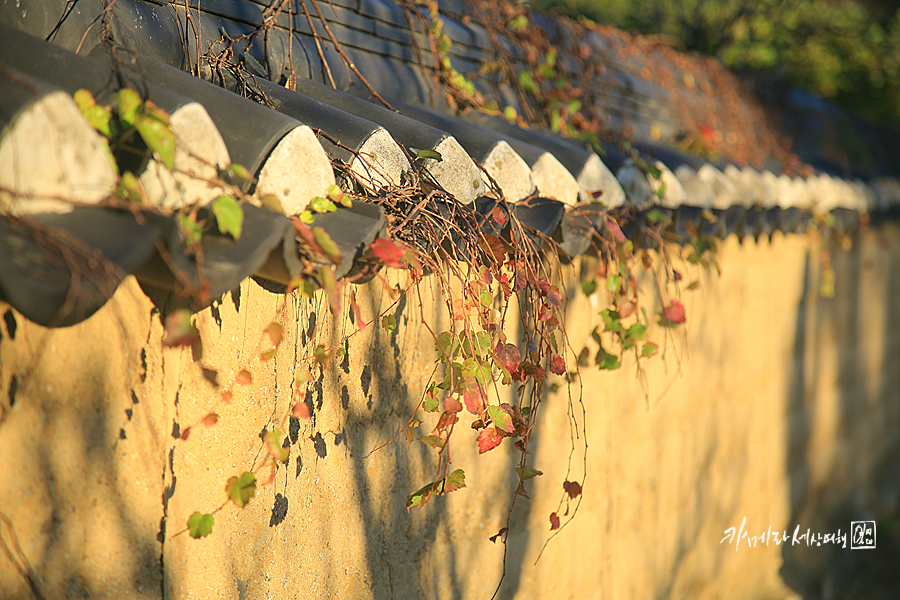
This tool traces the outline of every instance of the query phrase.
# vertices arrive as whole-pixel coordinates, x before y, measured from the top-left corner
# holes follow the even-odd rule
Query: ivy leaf
[[[492,257],[495,262],[503,261],[506,253],[506,249],[502,241],[496,236],[489,234],[484,234],[482,239],[479,243],[482,248]]]
[[[232,163],[223,170],[225,174],[228,174],[241,181],[252,181],[252,176],[247,168],[242,165]]]
[[[415,429],[423,422],[419,420],[412,420],[407,426],[404,431],[404,435],[409,445],[415,440]]]
[[[615,240],[619,243],[625,243],[626,239],[624,234],[616,221],[607,217],[607,229],[612,233]]]
[[[460,351],[459,343],[450,331],[445,331],[440,334],[437,339],[435,345],[435,349],[439,362],[446,362],[457,356]]]
[[[166,317],[165,324],[166,336],[162,343],[165,346],[171,347],[178,346],[192,346],[200,342],[200,334],[198,329],[194,325],[191,320],[191,312],[186,309],[178,309]]]
[[[232,197],[228,195],[220,195],[213,203],[213,213],[215,217],[219,231],[223,234],[231,234],[235,240],[239,240],[241,235],[244,218],[243,210],[239,203]]]
[[[538,366],[527,362],[521,365],[521,370],[523,377],[532,377],[535,382],[541,382],[545,380],[546,376],[545,371]]]
[[[192,514],[189,518],[187,523],[190,534],[192,538],[197,539],[203,538],[211,533],[214,522],[214,516],[211,514],[203,514],[198,511]]]
[[[300,401],[295,404],[292,410],[291,417],[304,420],[308,419],[311,417],[308,404],[304,401]]]
[[[494,543],[495,543],[497,542],[495,541],[509,531],[507,527],[502,527],[498,532],[498,533],[490,537],[489,540]]]
[[[633,340],[640,340],[644,338],[646,334],[646,326],[639,323],[637,323],[627,328],[625,332],[626,336]]]
[[[571,499],[575,499],[578,496],[582,494],[582,486],[577,482],[569,481],[565,481],[563,484],[564,489],[568,494]]]
[[[278,197],[272,194],[264,194],[260,199],[261,205],[269,210],[277,213],[284,214],[284,209]]]
[[[130,88],[122,88],[117,92],[116,97],[117,110],[119,118],[122,122],[129,126],[135,126],[138,119],[138,113],[142,104],[142,100],[137,92]]]
[[[405,268],[406,264],[404,260],[405,249],[401,246],[385,238],[380,238],[371,243],[370,247],[375,257],[389,267],[398,268]]]
[[[522,481],[526,481],[530,479],[543,474],[541,471],[527,467],[516,467],[515,471],[519,476]]]
[[[274,460],[284,463],[289,457],[290,448],[281,445],[280,440],[284,433],[278,428],[277,428],[266,434],[265,439],[267,450]]]
[[[170,170],[174,168],[175,150],[175,137],[170,128],[167,116],[159,110],[159,114],[150,113],[141,116],[134,125],[147,147],[153,151],[161,162]]]
[[[547,299],[549,303],[558,308],[561,307],[563,300],[562,295],[558,287],[554,285],[550,289],[547,296]]]
[[[512,417],[509,413],[500,406],[491,405],[487,407],[486,412],[495,426],[507,433],[511,434],[515,432],[515,428],[513,424]]]
[[[494,425],[490,425],[481,431],[478,436],[477,441],[478,450],[479,454],[483,454],[497,447],[505,437],[500,429]]]
[[[352,201],[349,196],[345,194],[343,190],[337,185],[333,184],[328,189],[327,198],[336,204],[340,204],[348,208],[352,208]]]
[[[126,171],[121,177],[116,186],[116,194],[125,200],[138,204],[143,203],[146,196],[143,187],[135,176],[131,171]]]
[[[202,230],[199,225],[191,215],[181,215],[178,221],[179,229],[184,239],[185,243],[189,248],[195,246],[200,243],[202,236]]]
[[[325,256],[335,265],[340,266],[342,261],[340,249],[337,245],[323,228],[315,225],[312,229],[315,242],[320,248]]]
[[[560,520],[556,512],[552,513],[549,518],[551,526],[551,531],[559,529],[560,525]]]
[[[283,329],[281,325],[276,322],[271,322],[266,329],[267,334],[275,347],[278,347],[283,339]]]
[[[219,415],[215,413],[210,413],[203,417],[202,422],[205,426],[213,426],[217,424],[219,417]]]
[[[107,107],[97,105],[93,96],[87,89],[78,89],[73,96],[76,105],[89,124],[95,129],[107,138],[113,138],[113,134],[111,121],[112,117],[111,110]]]
[[[590,296],[595,292],[597,288],[597,284],[595,280],[589,281],[581,281],[581,287],[583,292],[586,296]]]
[[[508,371],[512,372],[517,370],[521,362],[521,356],[519,350],[515,345],[507,343],[507,344],[498,343],[498,344],[495,350],[495,356]]]
[[[550,362],[549,369],[552,373],[562,376],[566,371],[564,358],[559,355],[553,355]]]
[[[337,211],[336,205],[329,199],[321,197],[314,197],[308,206],[309,210],[318,213],[325,213]]]
[[[454,395],[450,395],[444,399],[444,411],[452,413],[458,413],[462,411],[463,406],[458,397]]]
[[[381,323],[382,327],[389,333],[394,331],[396,328],[396,319],[395,315],[386,315],[382,318]]]
[[[243,508],[255,494],[256,488],[256,476],[251,472],[245,472],[239,477],[232,477],[227,481],[226,490],[229,499],[239,508]]]
[[[507,214],[500,205],[495,205],[492,211],[492,219],[495,223],[501,227],[505,226],[508,220]]]
[[[641,350],[641,357],[645,358],[654,356],[658,352],[658,347],[655,343],[649,342],[644,344]]]
[[[465,480],[465,472],[461,469],[456,469],[447,476],[441,490],[442,493],[450,493],[466,487]]]
[[[439,411],[439,399],[435,396],[426,396],[423,402],[423,409],[427,412],[431,413]]]
[[[444,439],[436,435],[432,434],[430,435],[422,437],[418,440],[436,449],[440,449],[443,448],[446,442]]]
[[[685,308],[680,302],[673,300],[663,309],[663,316],[666,321],[673,324],[682,324],[686,322]]]
[[[430,149],[418,149],[415,151],[417,159],[433,159],[439,162],[443,161],[442,155],[438,152],[434,150]]]
[[[310,210],[305,210],[300,213],[298,217],[301,222],[308,225],[313,223],[315,220],[315,216]]]
[[[334,273],[331,268],[323,267],[319,269],[319,276],[320,282],[327,298],[333,315],[339,315],[340,309],[341,296],[339,287],[335,278]]]
[[[486,402],[486,395],[482,384],[474,377],[467,377],[465,380],[465,387],[463,391],[463,397],[467,410],[474,415],[480,415],[484,410]]]

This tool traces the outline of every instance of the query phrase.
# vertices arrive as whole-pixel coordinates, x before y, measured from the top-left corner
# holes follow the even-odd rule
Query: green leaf
[[[456,357],[459,353],[460,349],[458,342],[451,332],[445,331],[440,334],[437,339],[435,345],[435,350],[438,356],[438,360],[441,362],[446,362],[451,359]]]
[[[604,331],[611,332],[623,331],[623,326],[620,321],[620,316],[618,312],[610,309],[604,309],[600,314],[604,322],[605,327]]]
[[[381,321],[382,326],[388,333],[393,332],[396,327],[396,319],[394,315],[385,315]]]
[[[288,458],[290,449],[281,445],[281,438],[283,437],[283,433],[278,427],[272,431],[267,433],[265,437],[266,445],[269,453],[276,461],[284,463]]]
[[[242,165],[238,164],[229,164],[224,170],[225,173],[229,173],[239,180],[246,181],[252,181],[252,176],[247,168]]]
[[[670,220],[668,216],[658,209],[653,209],[646,213],[646,219],[652,223],[656,224],[666,222]]]
[[[121,177],[116,188],[116,194],[125,200],[138,204],[143,203],[144,197],[144,193],[143,188],[138,180],[131,171],[126,171]]]
[[[339,248],[337,245],[322,227],[314,226],[312,230],[315,242],[317,243],[327,258],[334,264],[339,266],[341,263],[341,253]]]
[[[417,149],[416,152],[416,159],[433,159],[439,162],[443,161],[442,155],[438,152],[434,150],[428,149]]]
[[[621,277],[618,275],[609,275],[607,279],[607,289],[613,293],[617,293],[621,288]]]
[[[440,449],[444,447],[446,440],[438,436],[434,435],[422,436],[424,437],[419,438],[419,441],[436,449]]]
[[[120,120],[127,125],[132,126],[136,126],[140,109],[143,103],[138,93],[134,90],[130,88],[122,88],[117,92],[116,97],[117,110]]]
[[[640,340],[644,338],[646,334],[646,326],[639,323],[637,323],[627,328],[625,332],[626,336],[634,340]]]
[[[299,217],[300,221],[306,224],[312,224],[315,219],[315,215],[308,210],[305,210],[300,213]]]
[[[239,240],[242,232],[242,227],[244,220],[244,215],[243,210],[239,203],[232,197],[227,195],[220,195],[213,203],[213,213],[215,217],[219,231],[224,234],[229,234],[233,236],[235,240]]]
[[[284,214],[284,210],[278,197],[272,194],[265,194],[260,198],[260,202],[263,207],[277,213]],[[301,221],[303,215],[301,213]],[[310,220],[307,224],[311,222]]]
[[[513,424],[511,415],[501,407],[496,405],[489,405],[486,410],[487,414],[496,427],[508,433],[515,433],[515,428]]]
[[[643,345],[641,352],[641,357],[645,358],[653,356],[658,351],[658,347],[655,343],[649,342]]]
[[[439,408],[439,399],[435,396],[426,396],[423,402],[423,407],[425,411],[430,413],[437,412]]]
[[[527,467],[516,467],[515,471],[516,471],[522,481],[525,481],[535,477],[543,474],[541,471]]]
[[[79,89],[75,93],[73,97],[76,104],[82,114],[90,125],[99,132],[108,138],[113,138],[113,126],[111,122],[112,116],[110,108],[97,105],[91,93],[87,90],[83,89]]]
[[[586,296],[590,296],[595,292],[597,288],[597,284],[595,280],[589,281],[581,281],[581,287],[583,292]]]
[[[256,488],[256,476],[251,472],[245,472],[239,477],[231,477],[226,484],[226,491],[229,499],[239,508],[243,508],[255,494]]]
[[[334,202],[326,198],[320,197],[314,197],[311,201],[308,208],[313,212],[322,213],[335,212],[337,208]]]
[[[459,490],[465,487],[465,474],[461,469],[457,469],[445,478],[441,478],[435,482],[430,483],[409,495],[407,499],[407,511],[411,508],[420,508],[427,504],[431,497]]]
[[[486,308],[490,308],[493,302],[493,298],[491,294],[486,291],[482,291],[479,296],[480,303]]]
[[[509,22],[508,26],[511,31],[517,32],[523,29],[528,26],[528,20],[525,14],[520,14],[511,21]]]
[[[192,247],[200,243],[202,236],[202,230],[198,223],[194,219],[191,215],[181,215],[178,221],[179,225],[179,229],[184,239],[185,243],[188,247]]]
[[[162,120],[154,116],[142,116],[133,124],[147,146],[154,152],[159,160],[170,170],[174,168],[175,145],[175,136],[171,130],[167,120]]]
[[[329,188],[327,194],[327,198],[336,204],[340,204],[348,208],[352,208],[352,201],[348,195],[336,184],[332,184]]]
[[[214,516],[211,514],[203,514],[198,511],[192,514],[189,518],[187,523],[190,535],[194,538],[197,539],[207,536],[211,533],[214,522]]]

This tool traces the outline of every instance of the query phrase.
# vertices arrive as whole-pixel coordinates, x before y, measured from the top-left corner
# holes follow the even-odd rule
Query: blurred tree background
[[[611,25],[630,33],[661,34],[672,37],[673,46],[714,56],[730,68],[775,82],[786,82],[826,97],[872,121],[900,124],[900,10],[895,0],[531,0],[531,5],[549,12]]]

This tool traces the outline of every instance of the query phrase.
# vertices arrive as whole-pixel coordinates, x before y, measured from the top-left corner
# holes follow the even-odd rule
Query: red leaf
[[[186,427],[179,438],[183,441],[186,441],[189,437],[191,431],[191,427]]]
[[[479,433],[477,440],[479,454],[482,454],[496,447],[501,443],[504,436],[502,432],[495,426],[492,425],[487,427]]]
[[[582,486],[577,482],[565,481],[563,485],[564,489],[568,494],[571,499],[573,499],[582,494]]]
[[[495,205],[492,211],[492,218],[494,222],[498,225],[502,227],[506,225],[508,218],[506,212],[502,209],[500,205]]]
[[[525,289],[527,285],[527,275],[523,268],[515,272],[515,287],[516,291],[521,291]]]
[[[504,344],[498,343],[495,352],[496,358],[511,372],[515,371],[521,362],[521,356],[517,347],[512,344]]]
[[[462,404],[457,396],[448,396],[444,401],[444,410],[453,413],[457,413],[461,412],[462,408]]]
[[[406,264],[404,260],[405,249],[401,246],[385,238],[380,238],[374,241],[370,246],[375,257],[382,261],[387,267],[401,268],[405,268]]]
[[[531,377],[537,382],[541,382],[546,378],[546,374],[544,370],[537,366],[533,364],[525,362],[521,366],[522,377]]]
[[[609,231],[613,234],[613,236],[618,243],[623,243],[626,241],[626,237],[619,226],[617,222],[611,219],[607,219],[607,227]]]
[[[276,322],[271,322],[267,328],[266,331],[272,342],[276,347],[280,344],[283,339],[283,330],[280,324]]]
[[[679,301],[672,300],[665,308],[663,312],[664,318],[668,321],[675,324],[681,324],[686,322],[685,308]]]
[[[501,240],[495,236],[486,233],[484,236],[484,244],[483,244],[493,257],[495,261],[499,262],[503,260],[506,250]]]
[[[474,377],[469,376],[465,380],[465,388],[463,392],[464,399],[467,410],[474,415],[480,415],[484,410],[486,402],[486,395],[483,387],[479,381]]]
[[[291,417],[305,420],[310,418],[309,407],[305,401],[300,401],[295,404],[292,411]]]
[[[547,296],[550,290],[550,281],[546,278],[542,278],[537,281],[537,286],[542,296]]]
[[[556,512],[550,514],[551,531],[559,529],[560,525],[560,520]]]
[[[564,359],[558,355],[554,355],[551,359],[549,368],[551,372],[557,375],[564,375],[566,371]]]
[[[233,399],[233,393],[230,391],[225,391],[220,394],[220,398],[224,403],[229,404]]]
[[[563,299],[561,292],[557,286],[552,286],[547,296],[547,299],[549,303],[558,308],[561,307]]]
[[[165,324],[166,337],[163,341],[163,345],[171,347],[174,346],[192,346],[200,341],[199,330],[191,323],[191,312],[185,309],[180,309],[175,311],[166,317]]]
[[[219,415],[215,413],[209,413],[202,419],[202,423],[207,426],[211,426],[216,425],[218,421]]]

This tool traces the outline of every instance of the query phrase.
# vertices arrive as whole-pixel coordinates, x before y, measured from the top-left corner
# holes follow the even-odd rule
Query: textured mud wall
[[[474,451],[475,432],[461,426],[454,441],[453,467],[466,470],[468,487],[407,514],[404,495],[428,482],[434,466],[432,449],[403,441],[369,454],[393,436],[411,415],[433,365],[432,330],[446,325],[430,288],[422,288],[423,308],[412,294],[390,309],[399,326],[392,334],[374,325],[350,338],[345,357],[331,361],[310,388],[314,417],[289,423],[290,458],[243,511],[229,505],[218,512],[212,535],[196,541],[182,531],[192,511],[210,512],[225,502],[225,480],[264,461],[261,433],[279,425],[289,412],[296,363],[320,343],[330,348],[355,329],[347,304],[336,322],[323,305],[290,299],[279,314],[280,297],[250,281],[196,318],[204,343],[203,365],[217,369],[223,382],[250,365],[254,384],[238,387],[214,428],[197,424],[213,407],[216,394],[192,361],[190,349],[162,348],[160,315],[135,282],[129,279],[107,306],[80,326],[43,330],[0,304],[0,541],[0,595],[4,598],[489,598],[498,579],[504,548],[487,540],[502,527],[515,483],[508,443],[480,458]],[[852,250],[833,255],[838,287],[835,299],[818,298],[818,246],[799,236],[740,246],[732,237],[719,250],[722,275],[702,275],[701,289],[683,295],[688,311],[687,337],[670,338],[666,355],[648,363],[646,402],[630,359],[617,373],[583,372],[587,461],[576,439],[572,479],[587,465],[584,500],[577,515],[533,564],[549,533],[548,515],[557,509],[572,441],[565,390],[545,398],[532,465],[545,473],[530,484],[531,501],[520,499],[514,512],[503,598],[781,597],[807,588],[843,549],[774,546],[749,548],[719,543],[726,529],[746,519],[751,534],[800,527],[827,532],[896,508],[899,479],[894,471],[900,432],[900,232],[894,226],[855,238]],[[577,351],[588,341],[589,321],[600,307],[573,291],[569,314],[570,345]],[[273,361],[257,362],[266,325],[281,314],[287,334]],[[377,283],[358,289],[362,313],[368,320],[393,302]],[[572,409],[582,419],[578,391],[573,390]],[[190,425],[189,439],[176,439]]]

